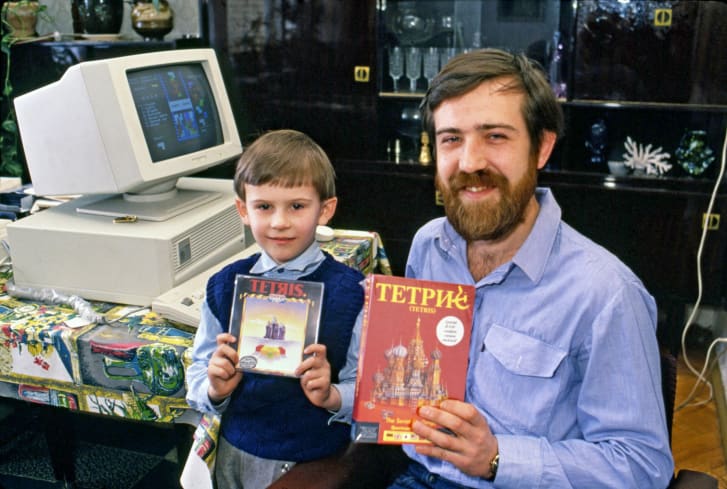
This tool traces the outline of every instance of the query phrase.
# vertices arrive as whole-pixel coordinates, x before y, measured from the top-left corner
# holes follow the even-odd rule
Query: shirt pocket
[[[470,394],[475,404],[484,408],[492,417],[495,424],[499,424],[508,431],[521,431],[527,433],[544,435],[552,418],[552,413],[556,402],[562,394],[566,375],[558,371],[568,352],[521,332],[515,331],[493,323],[484,340],[484,347],[473,373],[477,380],[470,385]]]

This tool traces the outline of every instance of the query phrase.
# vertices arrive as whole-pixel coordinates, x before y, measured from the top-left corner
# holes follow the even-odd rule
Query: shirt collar
[[[547,262],[552,250],[558,233],[561,220],[561,210],[550,190],[546,188],[537,188],[535,194],[536,199],[539,204],[539,211],[532,229],[525,241],[513,258],[513,263],[519,267],[533,282],[537,282],[542,278]]]
[[[543,274],[557,235],[561,219],[561,210],[550,190],[546,188],[536,188],[535,196],[540,208],[533,227],[525,241],[513,258],[512,263],[517,266],[534,282],[539,281]],[[466,247],[466,242],[454,229],[448,219],[444,219],[443,224],[437,237],[437,244],[443,252],[449,255],[458,255],[463,262],[467,264]]]
[[[258,274],[263,274],[271,272],[286,271],[305,272],[307,269],[314,268],[324,260],[325,256],[321,250],[317,241],[314,240],[309,247],[294,259],[278,265],[263,249],[261,252],[261,256],[251,269],[249,273]]]

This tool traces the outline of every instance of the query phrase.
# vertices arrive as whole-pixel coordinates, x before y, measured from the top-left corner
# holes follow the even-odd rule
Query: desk
[[[194,334],[188,327],[170,321],[148,309],[98,302],[92,304],[95,310],[105,315],[108,324],[85,323],[71,307],[20,300],[3,293],[0,297],[0,396],[87,413],[158,423],[182,423],[197,426],[201,415],[188,407],[185,400],[185,371]],[[376,233],[336,230],[332,241],[321,244],[322,249],[328,251],[338,260],[368,273],[375,271],[388,272],[388,262],[382,243]],[[11,269],[0,270],[0,287],[12,276]]]

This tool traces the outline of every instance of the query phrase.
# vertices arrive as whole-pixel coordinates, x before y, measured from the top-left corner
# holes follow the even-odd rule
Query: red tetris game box
[[[353,413],[353,440],[357,442],[386,444],[427,443],[412,432],[411,427],[418,408],[425,405],[437,405],[447,398],[464,399],[475,291],[473,286],[375,274],[368,277]]]
[[[304,357],[303,351],[306,346],[317,341],[324,287],[322,283],[293,280],[272,279],[257,276],[237,275],[230,324],[230,333],[238,337],[237,349],[239,357],[239,370],[275,375],[294,376],[295,370]]]

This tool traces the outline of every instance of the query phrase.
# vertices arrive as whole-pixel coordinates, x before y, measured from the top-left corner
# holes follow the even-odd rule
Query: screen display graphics
[[[207,77],[201,64],[195,63],[162,66],[129,71],[127,77],[136,109],[152,161],[158,162],[218,145],[223,143],[223,136],[218,113]]]

